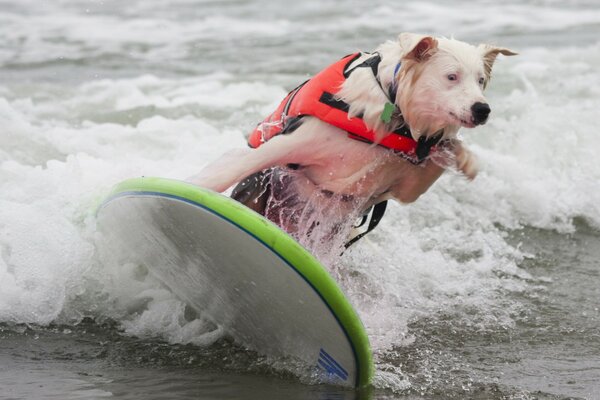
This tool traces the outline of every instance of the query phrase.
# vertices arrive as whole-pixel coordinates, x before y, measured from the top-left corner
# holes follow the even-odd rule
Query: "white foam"
[[[215,40],[239,40],[249,35],[256,37],[277,37],[290,33],[290,23],[285,20],[274,20],[267,24],[262,21],[224,15],[210,15],[191,20],[166,18],[162,16],[151,17],[107,14],[65,10],[48,5],[51,11],[36,13],[39,3],[29,0],[28,15],[6,12],[0,15],[0,32],[6,44],[21,47],[17,57],[10,51],[0,51],[0,64],[11,63],[41,63],[46,61],[65,60],[78,60],[82,58],[119,53],[124,56],[137,57],[150,60],[162,60],[167,53],[171,57],[178,55],[184,55],[193,48],[194,43]]]

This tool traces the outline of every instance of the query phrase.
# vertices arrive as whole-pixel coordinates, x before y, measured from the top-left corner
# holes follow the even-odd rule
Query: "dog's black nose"
[[[479,125],[485,123],[491,111],[490,106],[486,103],[476,102],[471,107],[473,123]]]

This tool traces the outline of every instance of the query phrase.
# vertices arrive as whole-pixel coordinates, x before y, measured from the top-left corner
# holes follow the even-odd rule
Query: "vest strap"
[[[345,249],[349,248],[353,244],[370,232],[376,227],[384,216],[387,205],[387,201],[383,201],[373,206],[372,209],[367,211],[358,227],[362,226],[366,221],[367,216],[371,211],[371,218],[368,225],[367,229],[363,232],[357,235],[350,240],[344,245]]]

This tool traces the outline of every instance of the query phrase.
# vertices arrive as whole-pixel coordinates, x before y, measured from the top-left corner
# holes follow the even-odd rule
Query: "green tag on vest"
[[[391,122],[391,118],[395,109],[395,105],[387,101],[382,112],[380,116],[380,119],[385,123],[389,123]]]

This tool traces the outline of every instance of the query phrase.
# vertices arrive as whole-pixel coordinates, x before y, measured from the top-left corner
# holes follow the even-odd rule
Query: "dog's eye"
[[[447,77],[448,80],[452,81],[456,81],[458,78],[457,74],[448,74]]]
[[[482,76],[479,80],[479,85],[483,85],[485,82],[485,80]]]

